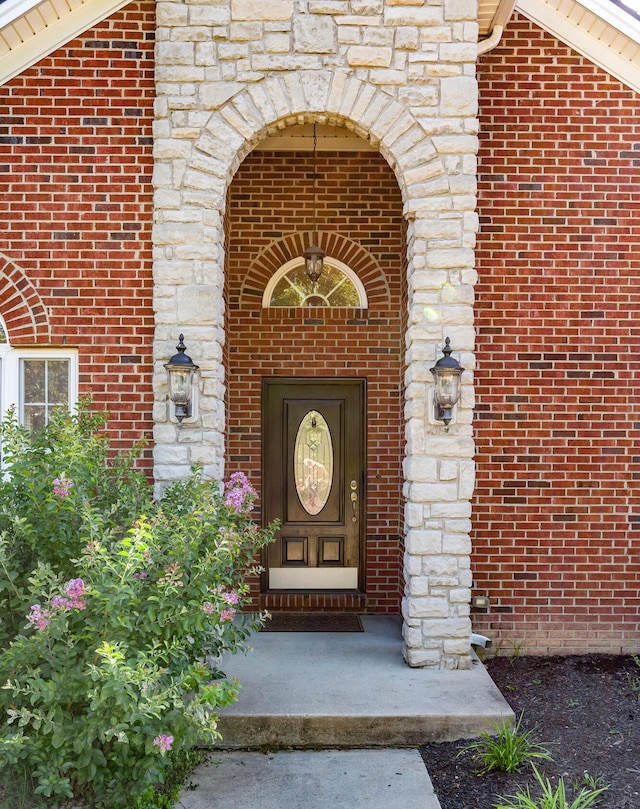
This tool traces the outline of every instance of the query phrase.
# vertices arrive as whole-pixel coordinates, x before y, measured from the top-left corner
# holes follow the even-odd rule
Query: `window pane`
[[[23,400],[25,403],[46,403],[46,360],[23,360]]]
[[[68,406],[69,400],[69,362],[66,360],[56,360],[54,361],[47,361],[48,375],[48,404],[55,404]]]
[[[6,333],[4,327],[2,323],[0,323],[0,344],[5,344],[9,341],[7,341]]]
[[[70,364],[68,359],[22,359],[22,386],[21,395],[23,424],[31,431],[38,430],[48,422],[52,410],[57,406],[69,407],[69,374]]]
[[[46,409],[44,405],[24,405],[24,426],[32,433],[42,428],[46,423]]]

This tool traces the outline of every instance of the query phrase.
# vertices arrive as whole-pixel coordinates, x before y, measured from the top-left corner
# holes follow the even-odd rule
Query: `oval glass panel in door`
[[[294,451],[294,475],[297,494],[304,509],[311,516],[319,514],[327,503],[332,485],[334,460],[333,446],[329,427],[323,416],[317,410],[311,410],[302,419],[296,437]]]

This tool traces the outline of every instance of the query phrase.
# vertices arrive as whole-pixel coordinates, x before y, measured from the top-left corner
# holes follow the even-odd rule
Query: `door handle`
[[[350,485],[351,491],[350,497],[351,501],[352,509],[352,522],[357,522],[357,502],[358,498],[357,493],[357,481],[352,480]]]

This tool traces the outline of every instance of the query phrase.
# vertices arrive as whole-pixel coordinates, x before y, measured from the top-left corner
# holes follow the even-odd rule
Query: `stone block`
[[[172,66],[189,66],[194,64],[194,45],[190,42],[159,42],[156,46],[156,55],[157,63],[165,67]]]
[[[182,27],[187,25],[188,17],[188,7],[184,3],[172,2],[156,2],[156,23],[159,28],[166,26],[169,27]]]
[[[477,14],[477,4],[476,0],[447,0],[444,11],[445,20],[450,21],[475,21]]]
[[[440,111],[443,117],[461,117],[476,116],[478,108],[478,90],[475,78],[463,76],[441,78],[440,87]]]
[[[428,596],[429,592],[429,578],[422,576],[413,576],[409,578],[408,585],[408,595],[412,597]]]
[[[301,53],[335,53],[337,46],[337,34],[335,22],[331,16],[325,15],[296,15],[293,22],[293,33],[294,51]]]
[[[408,3],[404,3],[400,6],[393,7],[388,2],[384,12],[384,25],[395,29],[402,26],[416,26],[422,29],[429,29],[435,26],[441,25],[443,21],[443,9],[439,6],[428,6],[421,3],[412,8]]]
[[[406,480],[413,482],[436,482],[438,479],[437,459],[425,456],[414,456],[405,459],[403,464],[405,473]]]
[[[445,534],[442,544],[442,549],[445,554],[457,554],[463,556],[469,556],[471,552],[471,542],[470,537],[462,534]]]
[[[446,638],[444,642],[444,646],[443,650],[445,655],[468,655],[470,652],[470,644],[469,637],[465,638],[455,639]]]
[[[449,600],[451,604],[466,604],[470,602],[471,592],[469,588],[465,587],[454,587],[449,590]]]
[[[438,638],[455,639],[465,639],[468,644],[471,632],[468,619],[458,619],[444,618],[437,620],[422,620],[421,625],[423,636],[428,639]]]
[[[430,618],[447,617],[449,612],[449,607],[447,599],[443,597],[434,597],[427,596],[423,597],[409,598],[408,605],[409,615],[413,617]]]
[[[440,530],[431,530],[409,529],[406,535],[405,542],[405,549],[408,554],[421,556],[425,555],[438,554],[442,552],[442,535]]]
[[[422,557],[422,574],[426,576],[440,577],[447,576],[451,577],[459,575],[459,557],[455,556],[433,556],[426,556]]]
[[[440,668],[440,654],[439,650],[422,650],[405,648],[403,653],[405,660],[409,666],[417,668]]]
[[[420,42],[419,29],[414,26],[404,26],[395,30],[395,48],[398,50],[414,51],[418,49]],[[419,0],[420,4],[423,0]]]
[[[423,523],[423,508],[421,504],[407,503],[405,505],[405,520],[408,526],[414,528],[420,528]]]
[[[356,46],[355,45],[348,48],[347,55],[347,62],[352,67],[389,67],[392,59],[392,50],[390,47]]]
[[[209,4],[196,4],[189,6],[189,21],[191,25],[220,26],[226,25],[231,21],[230,6],[226,3],[217,5]]]
[[[410,487],[410,499],[415,502],[427,503],[456,501],[458,498],[458,487],[456,481],[452,482],[412,483]]]
[[[177,319],[180,324],[187,324],[210,325],[220,323],[222,316],[222,308],[220,299],[215,289],[208,286],[198,286],[193,285],[186,287],[178,287],[177,292]]]
[[[231,16],[233,21],[274,21],[289,20],[293,17],[294,9],[294,5],[293,0],[260,0],[231,0]]]

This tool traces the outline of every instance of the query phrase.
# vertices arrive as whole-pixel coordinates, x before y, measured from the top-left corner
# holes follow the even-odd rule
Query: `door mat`
[[[270,617],[260,631],[271,632],[364,632],[363,626],[359,615],[351,613],[272,613]]]

